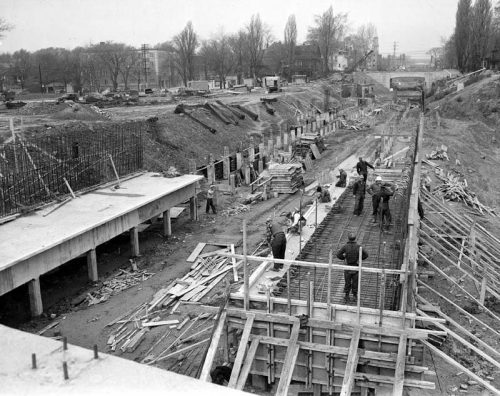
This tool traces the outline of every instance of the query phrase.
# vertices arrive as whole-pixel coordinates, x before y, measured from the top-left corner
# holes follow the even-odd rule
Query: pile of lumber
[[[301,164],[287,163],[289,164],[271,164],[269,167],[269,174],[272,179],[271,186],[272,184],[272,190],[279,193],[295,193],[298,189],[303,183],[302,168]]]
[[[441,148],[434,150],[429,154],[426,155],[427,160],[428,159],[435,160],[439,159],[440,160],[444,160],[449,161],[449,158],[447,154],[447,147],[443,145],[442,144]]]
[[[435,188],[433,192],[436,195],[450,201],[461,201],[463,202],[477,211],[481,214],[488,214],[494,216],[496,216],[495,210],[480,203],[475,193],[469,189],[466,179],[460,182],[459,177],[451,175],[451,173],[445,174],[443,170],[442,172],[436,173],[436,175],[443,183]]]
[[[320,136],[313,134],[303,134],[300,139],[300,140],[295,143],[293,147],[293,156],[299,156],[305,158],[309,154],[313,159],[317,159],[321,158],[321,154],[326,148],[322,138]]]
[[[245,212],[249,211],[249,207],[246,205],[240,203],[236,203],[229,207],[227,208],[220,213],[224,216],[231,216],[239,214],[243,212]]]
[[[122,291],[138,284],[150,278],[154,273],[147,272],[146,270],[139,270],[132,272],[127,271],[123,269],[120,269],[120,274],[109,280],[104,281],[101,287],[97,290],[87,294],[86,301],[89,306],[107,301],[112,295],[116,295]]]
[[[227,272],[233,268],[233,263],[231,259],[207,253],[198,256],[196,260],[191,267],[190,271],[182,278],[174,281],[166,288],[161,290],[155,295],[148,308],[152,309],[157,306],[165,306],[174,305],[182,301],[198,302],[203,297],[207,294],[226,276]]]
[[[371,125],[361,120],[349,120],[340,118],[338,120],[340,124],[340,128],[343,129],[353,130],[358,131],[363,131],[371,128]]]

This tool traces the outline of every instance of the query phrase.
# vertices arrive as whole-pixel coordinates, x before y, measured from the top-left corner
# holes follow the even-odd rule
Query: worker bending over
[[[266,239],[271,248],[274,259],[284,259],[286,250],[286,238],[285,234],[283,230],[283,226],[276,221],[269,217],[266,221],[267,230]],[[275,262],[273,269],[277,271],[283,267],[283,264]]]

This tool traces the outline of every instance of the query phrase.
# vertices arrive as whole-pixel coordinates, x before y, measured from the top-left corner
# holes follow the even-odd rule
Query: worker
[[[395,187],[391,182],[382,184],[380,196],[381,196],[381,226],[383,230],[388,231],[390,227],[392,221],[392,217],[390,212],[389,203],[390,198],[394,195],[395,191]]]
[[[339,179],[339,181],[334,185],[337,187],[346,187],[346,184],[347,174],[343,169],[339,169],[339,175],[335,177]]]
[[[208,214],[209,212],[210,207],[215,215],[217,213],[216,208],[214,204],[215,186],[214,184],[213,185],[212,183],[207,191],[206,213]]]
[[[331,197],[327,187],[318,186],[316,190],[317,194],[317,199],[322,203],[332,202],[331,201]]]
[[[353,194],[355,197],[355,202],[353,214],[357,216],[360,216],[362,212],[364,203],[365,193],[365,189],[366,187],[365,182],[363,176],[359,176],[357,181],[354,183],[353,188]]]
[[[420,219],[421,220],[423,220],[425,218],[425,214],[420,198],[418,200],[417,208]]]
[[[381,198],[382,186],[382,178],[379,176],[377,176],[374,183],[373,183],[368,187],[367,191],[371,196],[372,194],[372,207],[373,223],[376,223],[377,221],[378,210]]]
[[[296,233],[294,234],[300,233],[301,229],[305,226],[306,222],[306,220],[302,215],[299,209],[295,207],[293,212],[289,212],[286,217],[287,217],[288,221],[289,222],[287,231],[291,233]]]
[[[368,167],[374,170],[375,169],[371,164],[366,161],[363,160],[362,157],[359,157],[359,161],[356,165],[356,168],[358,175],[362,175],[364,178],[365,183],[366,183],[368,172]]]
[[[359,257],[360,245],[356,243],[356,235],[351,231],[348,235],[348,242],[338,251],[337,256],[338,259],[345,261],[346,265],[351,266],[359,266]],[[344,289],[344,303],[349,303],[349,295],[352,290],[354,300],[357,300],[359,271],[344,270],[344,277],[345,282]],[[361,247],[361,256],[362,260],[368,259],[368,253]]]
[[[286,238],[285,234],[283,230],[283,226],[276,221],[269,217],[266,221],[267,230],[266,239],[271,248],[274,259],[284,259],[286,250]],[[273,269],[278,272],[283,266],[283,264],[275,262]]]
[[[210,373],[212,381],[212,383],[220,385],[224,385],[226,382],[228,383],[230,379],[233,367],[232,363],[228,363],[224,362],[222,366],[216,366],[216,368]]]

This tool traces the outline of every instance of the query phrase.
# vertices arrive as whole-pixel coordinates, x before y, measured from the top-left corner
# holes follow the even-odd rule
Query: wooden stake
[[[120,179],[117,171],[111,154],[109,154],[109,156],[115,176],[117,180],[117,186],[119,189],[120,185]]]
[[[360,245],[359,252],[359,266],[358,283],[357,304],[357,320],[358,324],[360,324],[360,320],[361,314],[360,310],[361,296],[361,290],[362,270],[362,248]]]
[[[73,199],[77,198],[76,197],[76,196],[73,191],[69,183],[65,177],[63,177],[63,179]]]
[[[244,308],[245,310],[249,310],[249,277],[247,263],[247,238],[246,219],[244,219],[243,222],[243,261],[244,283]]]

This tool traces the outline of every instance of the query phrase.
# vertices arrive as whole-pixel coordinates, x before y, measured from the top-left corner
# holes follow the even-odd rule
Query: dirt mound
[[[16,112],[20,115],[38,115],[53,114],[65,109],[67,106],[65,103],[57,104],[54,102],[29,102],[23,107]]]
[[[443,117],[461,120],[468,120],[473,119],[480,120],[491,126],[495,124],[499,121],[500,117],[499,113],[500,109],[500,75],[496,74],[492,75],[490,71],[480,76],[462,90],[451,94],[442,99],[431,103],[429,107],[434,110],[438,110]]]
[[[60,120],[73,120],[94,121],[105,120],[108,118],[103,114],[95,110],[89,106],[78,104],[70,104],[66,103],[65,108],[56,113],[53,114],[53,118]]]

